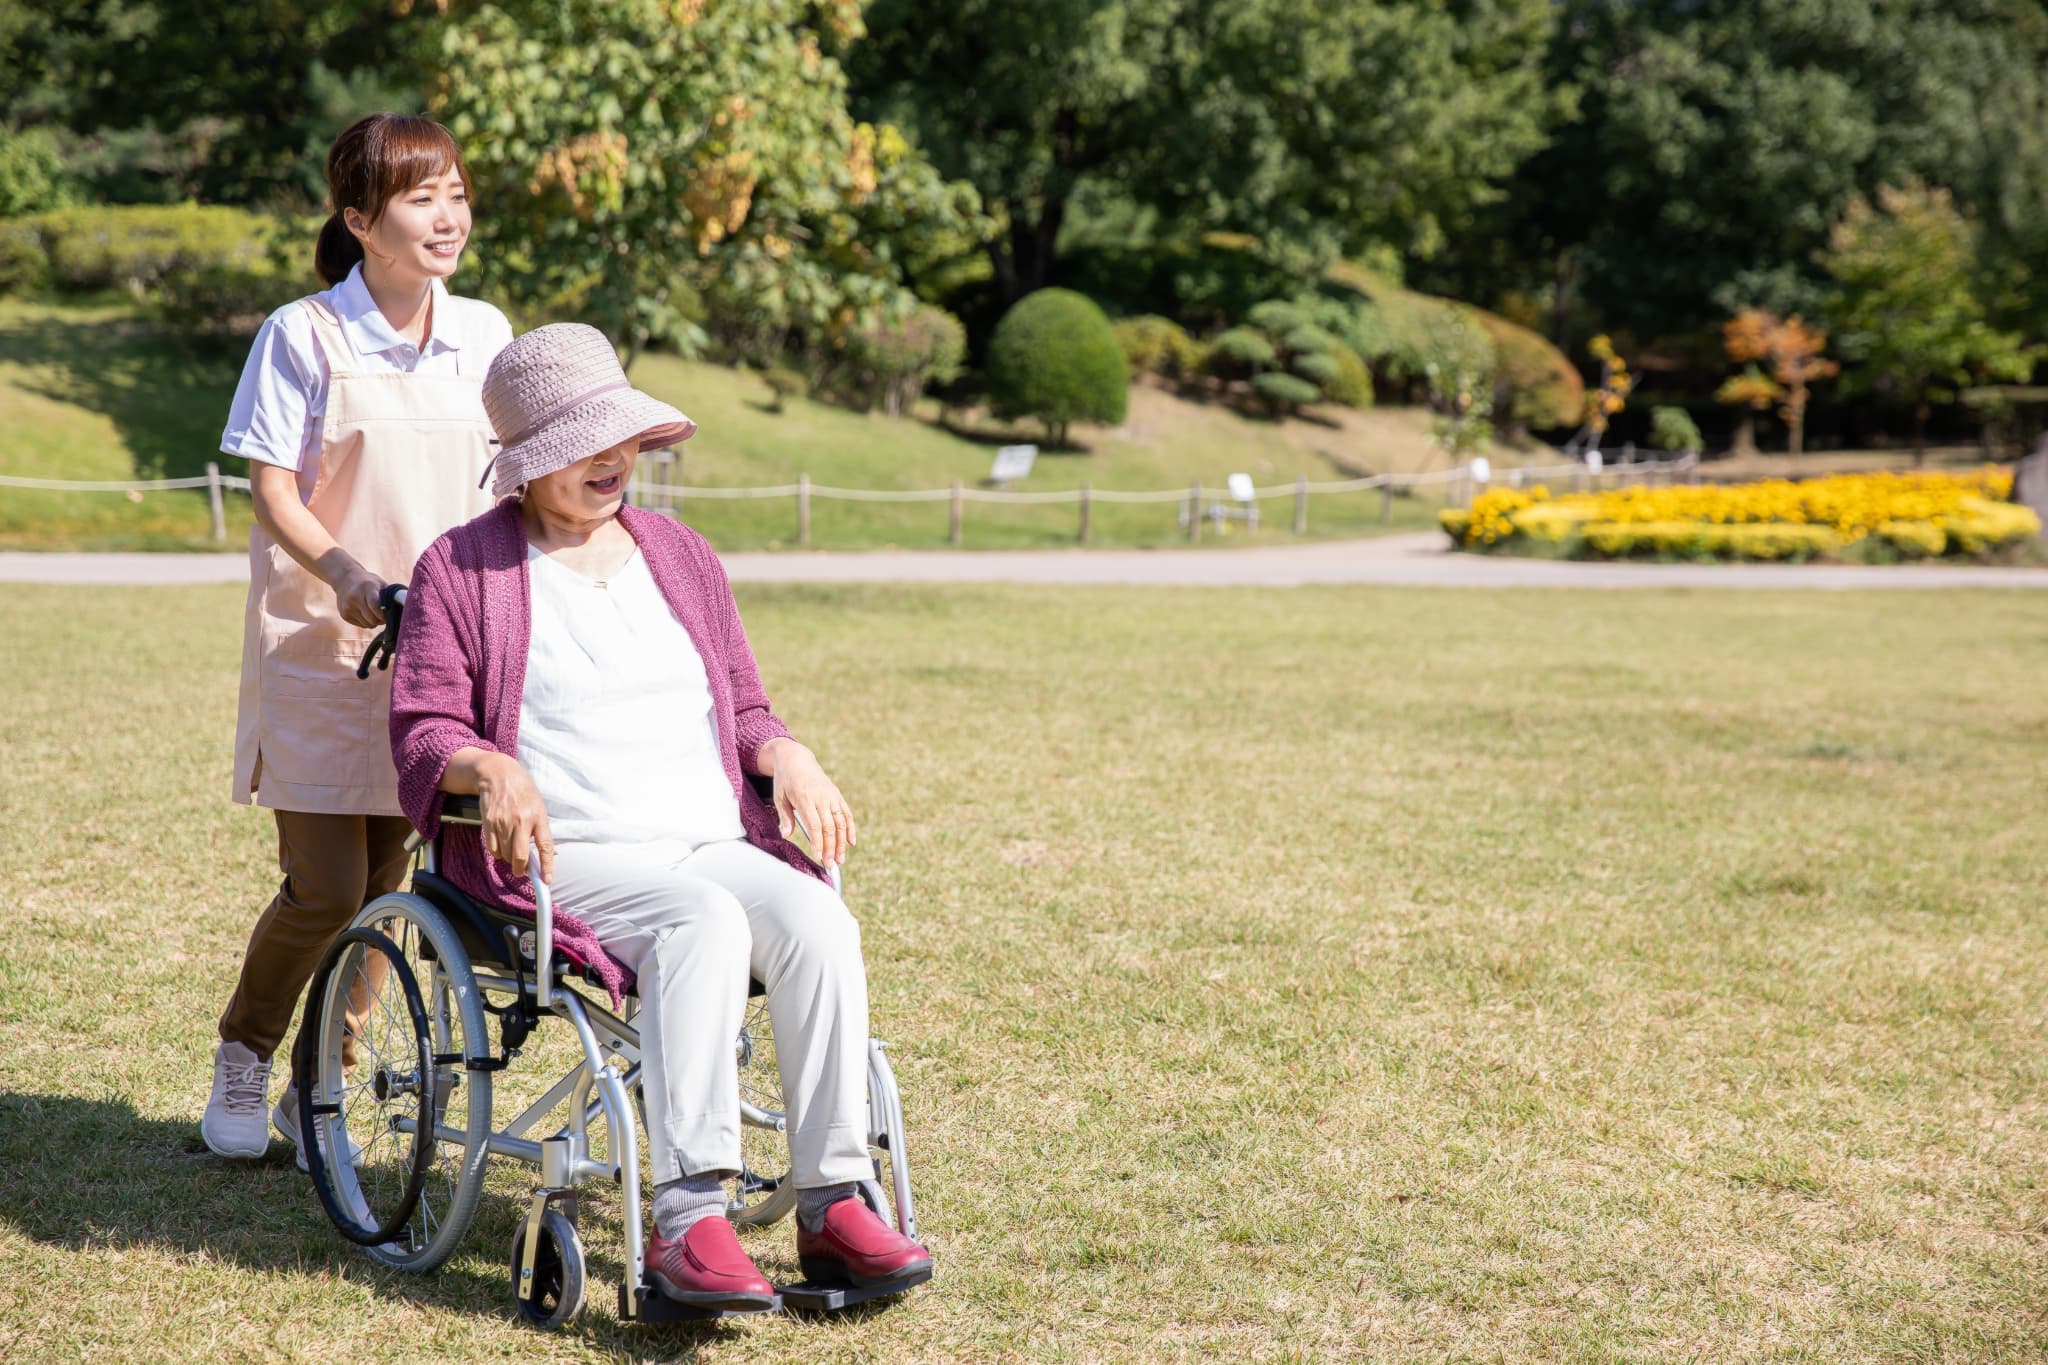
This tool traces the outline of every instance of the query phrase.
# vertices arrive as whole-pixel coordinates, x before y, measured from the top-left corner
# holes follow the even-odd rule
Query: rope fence
[[[1386,473],[1339,480],[1307,480],[1206,494],[1199,480],[1183,488],[1144,490],[1097,489],[1086,483],[1071,489],[1028,491],[966,486],[961,480],[943,488],[890,490],[813,484],[806,473],[790,484],[742,487],[669,483],[649,476],[650,468],[666,471],[666,464],[641,465],[627,489],[630,502],[674,515],[689,500],[795,499],[798,545],[810,544],[810,510],[813,499],[874,503],[949,503],[951,511],[950,544],[961,545],[965,503],[1028,505],[1078,504],[1080,544],[1091,538],[1091,510],[1094,504],[1179,504],[1178,519],[1190,542],[1198,541],[1205,518],[1217,529],[1232,518],[1257,527],[1259,502],[1293,499],[1293,533],[1306,535],[1309,497],[1375,491],[1381,494],[1380,523],[1390,524],[1395,492],[1440,487],[1451,504],[1464,506],[1482,489],[1497,484],[1520,488],[1547,481],[1569,481],[1582,490],[1613,484],[1675,482],[1697,470],[1696,452],[1668,460],[1629,459],[1597,467],[1584,461],[1512,468],[1496,474],[1484,458],[1448,469],[1408,474]],[[225,540],[224,492],[250,492],[249,479],[222,473],[216,463],[208,463],[205,475],[163,479],[120,481],[70,481],[0,474],[0,488],[71,493],[208,490],[214,540]]]

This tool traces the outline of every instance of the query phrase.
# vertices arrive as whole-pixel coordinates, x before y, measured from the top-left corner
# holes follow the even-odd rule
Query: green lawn
[[[281,1142],[254,1168],[214,1161],[198,1142],[216,1016],[275,870],[264,818],[226,803],[240,589],[10,589],[0,600],[0,746],[10,770],[0,793],[0,1348],[10,1359],[612,1359],[643,1352],[700,1359],[1789,1359],[2039,1360],[2048,1350],[2048,1075],[2041,772],[2048,769],[2048,605],[2031,595],[749,588],[741,601],[773,695],[844,783],[862,819],[851,897],[864,922],[876,1022],[904,1081],[923,1218],[941,1278],[896,1309],[841,1322],[758,1321],[700,1331],[619,1328],[607,1304],[618,1255],[615,1195],[587,1200],[594,1308],[571,1335],[544,1343],[513,1320],[503,1262],[522,1179],[501,1173],[462,1257],[426,1280],[383,1272],[338,1240]],[[749,1236],[771,1274],[794,1270],[788,1225]]]
[[[243,463],[215,454],[244,354],[240,343],[196,343],[162,331],[123,305],[64,306],[0,300],[0,474],[71,480],[119,480],[197,475],[214,459],[230,474],[246,473]],[[926,404],[917,419],[894,420],[797,399],[775,414],[759,375],[654,354],[636,364],[634,382],[685,409],[702,428],[686,449],[687,482],[721,486],[780,485],[807,473],[819,485],[880,489],[979,487],[999,443],[1036,439],[1032,430],[971,423],[959,431],[941,424],[936,404]],[[1085,452],[1047,452],[1019,490],[1183,488],[1197,479],[1214,492],[1232,472],[1249,472],[1260,486],[1343,479],[1360,470],[1413,470],[1442,464],[1419,410],[1335,411],[1326,421],[1261,422],[1140,387],[1123,427],[1076,429]],[[0,549],[212,549],[205,492],[61,493],[0,488]],[[943,546],[949,531],[946,505],[845,502],[819,498],[813,504],[812,543],[820,547]],[[797,538],[794,500],[687,502],[682,514],[723,549],[780,548]],[[963,535],[967,548],[1069,544],[1077,537],[1076,507],[968,504]],[[1180,544],[1174,504],[1095,506],[1091,533],[1096,544]],[[1380,498],[1370,493],[1312,495],[1308,531],[1318,537],[1373,534],[1382,529]],[[1258,537],[1233,526],[1228,541],[1291,539],[1292,498],[1266,501]],[[1402,497],[1393,505],[1393,529],[1433,527],[1435,500]],[[229,496],[229,546],[241,545],[249,519],[247,498]]]

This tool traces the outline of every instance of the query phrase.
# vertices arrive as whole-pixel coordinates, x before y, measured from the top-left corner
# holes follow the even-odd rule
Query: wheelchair
[[[581,1191],[594,1181],[619,1188],[625,1247],[616,1307],[621,1321],[684,1321],[726,1316],[728,1312],[672,1302],[646,1277],[641,1191],[641,1056],[635,995],[615,1014],[596,977],[555,951],[550,889],[535,878],[538,913],[532,918],[479,903],[437,873],[437,847],[414,834],[411,886],[366,904],[330,947],[313,977],[296,1052],[300,1126],[317,1195],[338,1231],[380,1264],[420,1274],[435,1270],[456,1251],[478,1210],[490,1156],[509,1157],[539,1171],[508,1253],[510,1287],[522,1317],[539,1328],[560,1329],[578,1316],[586,1301],[587,1260],[578,1229]],[[743,1165],[728,1185],[727,1217],[740,1226],[772,1225],[795,1208],[773,1032],[761,986],[753,981],[736,1048]],[[900,1093],[882,1041],[868,1046],[868,1136],[882,1216],[914,1240],[917,1235]],[[549,1017],[572,1029],[580,1060],[520,1112],[494,1128],[494,1084]],[[768,1311],[832,1312],[911,1289],[931,1277],[928,1271],[878,1290],[810,1281],[781,1286]],[[386,589],[386,627],[366,657],[387,666],[402,616],[403,589]],[[444,825],[481,825],[477,798],[450,796],[444,805]]]

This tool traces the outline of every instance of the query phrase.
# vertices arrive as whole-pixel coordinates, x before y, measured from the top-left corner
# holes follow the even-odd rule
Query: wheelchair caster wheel
[[[585,1254],[575,1225],[561,1212],[551,1208],[543,1215],[534,1262],[531,1295],[521,1300],[518,1296],[523,1270],[526,1230],[526,1221],[522,1218],[511,1245],[510,1270],[514,1299],[522,1315],[530,1324],[548,1330],[557,1330],[569,1324],[582,1310],[585,1298]]]

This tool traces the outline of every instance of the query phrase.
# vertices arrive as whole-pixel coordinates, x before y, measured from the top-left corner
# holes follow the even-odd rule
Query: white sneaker
[[[262,1157],[268,1149],[269,1135],[262,1111],[272,1062],[257,1057],[247,1046],[237,1042],[222,1042],[216,1052],[212,1092],[201,1123],[202,1138],[210,1150],[224,1157],[251,1159]]]
[[[299,1097],[295,1084],[287,1088],[271,1115],[271,1124],[293,1144],[296,1150],[296,1166],[302,1172],[310,1174],[306,1146],[301,1142],[298,1118]],[[351,1137],[349,1141],[351,1164],[360,1167],[362,1160],[362,1149]]]

